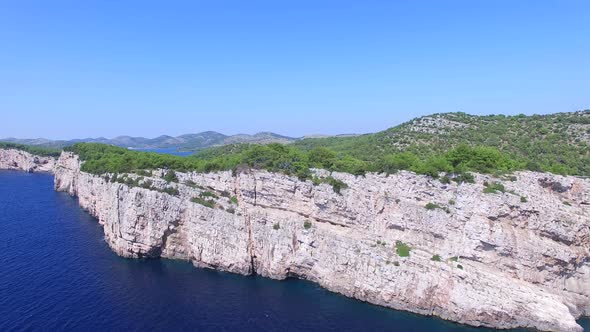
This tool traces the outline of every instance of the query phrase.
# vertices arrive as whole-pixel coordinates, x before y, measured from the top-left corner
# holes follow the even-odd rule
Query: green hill
[[[437,114],[421,117],[381,132],[354,137],[306,139],[292,144],[305,150],[310,150],[317,147],[325,147],[342,154],[346,154],[368,162],[376,162],[388,155],[403,152],[410,152],[424,159],[436,154],[440,154],[462,145],[494,148],[523,164],[524,169],[548,171],[559,174],[590,175],[590,110],[577,112],[527,116],[522,115],[512,116],[497,115],[483,116],[475,116],[462,113],[453,113]]]
[[[136,151],[114,146],[94,143],[78,143],[64,149],[76,152],[85,162],[82,169],[96,174],[138,172],[153,168],[168,168],[173,170],[207,172],[221,170],[235,170],[246,167],[264,169],[313,179],[310,168],[320,168],[360,175],[369,172],[393,173],[399,170],[409,170],[434,177],[442,176],[444,181],[471,181],[472,177],[468,172],[493,173],[500,174],[518,170],[544,171],[567,175],[590,176],[590,110],[578,112],[528,116],[521,115],[513,116],[494,115],[488,116],[474,116],[461,113],[435,114],[419,118],[381,132],[351,137],[309,138],[290,144],[233,144],[206,150],[189,157],[183,157]]]

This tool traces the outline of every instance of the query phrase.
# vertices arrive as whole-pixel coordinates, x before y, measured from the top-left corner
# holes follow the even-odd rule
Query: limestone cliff
[[[284,175],[254,170],[205,174],[177,173],[179,183],[168,183],[161,178],[164,171],[153,171],[147,178],[131,174],[113,183],[112,175],[97,176],[80,171],[81,162],[72,153],[63,153],[55,167],[55,188],[77,196],[80,204],[103,224],[106,241],[114,251],[125,258],[159,257],[189,260],[195,265],[243,274],[255,273],[275,279],[294,277],[310,280],[332,291],[375,304],[442,318],[471,325],[501,328],[525,327],[551,331],[582,331],[575,318],[590,314],[590,180],[523,171],[504,178],[476,175],[476,184],[445,184],[425,176],[404,172],[389,176],[374,174],[363,176],[335,173],[330,175],[349,186],[337,194],[330,185],[305,182]],[[484,182],[504,184],[505,192],[484,193]],[[318,178],[329,176],[326,171],[315,171]]]
[[[55,165],[56,159],[52,157],[46,157],[33,155],[27,152],[15,149],[0,149],[0,169],[22,170],[28,172],[51,172]]]

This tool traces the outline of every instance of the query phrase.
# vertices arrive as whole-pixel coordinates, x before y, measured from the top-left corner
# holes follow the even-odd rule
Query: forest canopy
[[[286,145],[275,143],[265,145],[249,144],[233,144],[208,149],[188,157],[136,151],[114,146],[94,143],[77,143],[64,149],[77,153],[84,162],[82,170],[96,174],[134,172],[147,169],[163,168],[181,171],[207,172],[245,168],[263,169],[297,176],[303,179],[311,177],[310,167],[361,175],[367,172],[393,173],[403,169],[435,177],[443,176],[447,179],[469,179],[468,172],[491,173],[505,173],[517,170],[531,170],[566,175],[590,176],[590,110],[577,112],[527,116],[523,115],[509,116],[500,115],[476,116],[460,113],[435,114],[419,118],[381,132],[357,136],[302,139],[295,143]],[[0,148],[18,148],[35,154],[56,156],[60,152],[55,150],[9,143],[0,143]]]
[[[485,147],[471,147],[462,145],[445,153],[436,154],[423,158],[411,152],[403,152],[387,155],[376,161],[366,161],[322,147],[305,151],[294,146],[275,143],[266,145],[253,145],[232,152],[216,153],[209,152],[201,155],[185,157],[147,152],[141,152],[107,145],[91,143],[79,143],[65,149],[77,153],[84,162],[81,170],[96,174],[133,172],[141,170],[161,168],[182,171],[208,172],[244,168],[262,169],[296,176],[302,179],[311,178],[310,168],[319,168],[358,175],[362,175],[367,172],[394,173],[400,170],[407,170],[436,177],[442,173],[454,175],[459,175],[469,172],[479,172],[483,173],[506,172],[525,168],[526,164],[515,160],[509,156],[493,148]]]

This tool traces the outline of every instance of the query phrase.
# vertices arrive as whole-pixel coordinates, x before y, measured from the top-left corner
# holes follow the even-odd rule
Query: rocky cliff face
[[[51,172],[55,166],[56,158],[50,157],[36,156],[24,151],[13,149],[0,149],[0,169],[22,170],[28,172]]]
[[[331,175],[349,185],[338,194],[327,184],[316,185],[283,175],[262,171],[226,172],[205,174],[177,173],[179,183],[168,183],[162,179],[163,171],[154,171],[148,178],[130,174],[114,183],[110,175],[101,177],[81,172],[78,157],[64,152],[55,166],[55,188],[78,196],[80,205],[94,215],[104,227],[105,238],[113,250],[123,257],[159,257],[189,260],[195,265],[243,274],[255,273],[275,279],[294,277],[311,280],[332,291],[382,306],[436,316],[466,324],[502,328],[525,327],[551,331],[582,331],[575,321],[578,316],[590,314],[590,180],[521,171],[512,178],[494,178],[477,174],[475,184],[447,184],[408,172],[388,176],[372,174],[361,177],[336,173]],[[484,182],[504,184],[506,192],[484,193]],[[329,175],[324,171],[316,171],[319,178]]]

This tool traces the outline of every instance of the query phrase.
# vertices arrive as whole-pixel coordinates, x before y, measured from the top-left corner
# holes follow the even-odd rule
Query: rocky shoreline
[[[75,155],[64,151],[58,160],[35,156],[16,150],[0,150],[0,168],[30,171],[54,171],[56,189],[78,197],[80,206],[96,217],[103,226],[107,243],[120,256],[134,258],[171,258],[191,261],[194,265],[247,275],[254,273],[274,279],[293,277],[310,280],[334,292],[382,306],[438,317],[465,324],[506,329],[521,327],[550,331],[583,331],[575,319],[590,315],[590,180],[530,172],[517,172],[512,177],[496,178],[476,174],[476,184],[444,184],[437,180],[407,172],[391,175],[369,174],[362,176],[316,170],[315,175],[321,179],[329,175],[347,184],[339,194],[327,183],[316,184],[280,174],[256,170],[202,174],[194,173],[176,173],[179,182],[165,182],[162,169],[143,176],[128,174],[114,182],[112,175],[98,176],[80,171],[81,163]],[[501,183],[505,190],[485,193],[484,183]]]

